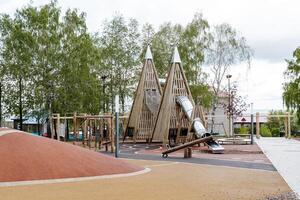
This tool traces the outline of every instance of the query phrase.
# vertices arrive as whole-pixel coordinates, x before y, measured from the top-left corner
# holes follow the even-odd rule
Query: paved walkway
[[[289,193],[290,189],[277,171],[267,171],[206,165],[202,165],[187,163],[154,161],[134,160],[127,160],[133,164],[149,168],[151,172],[135,176],[106,179],[99,179],[76,182],[72,182],[49,184],[29,185],[13,187],[0,187],[0,199],[11,200],[54,200],[58,199],[71,200],[80,200],[84,199],[93,200],[97,200],[101,199],[110,200],[128,199],[133,200],[187,200],[209,200],[213,199],[224,200],[232,199],[237,200],[249,200],[266,199],[266,197],[271,197]]]
[[[278,171],[282,176],[291,188],[300,196],[300,142],[292,139],[278,138],[262,138],[256,141],[257,143],[271,161]]]

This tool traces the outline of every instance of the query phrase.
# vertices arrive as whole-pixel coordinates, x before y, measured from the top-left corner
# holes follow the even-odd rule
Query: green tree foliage
[[[27,27],[26,31],[31,39],[32,49],[33,50],[31,60],[32,60],[31,69],[32,73],[30,77],[34,84],[30,89],[33,93],[34,97],[34,101],[32,102],[31,115],[35,115],[37,118],[41,118],[50,114],[54,111],[53,105],[56,95],[56,90],[58,87],[58,77],[61,67],[60,63],[61,57],[61,39],[60,14],[61,12],[54,1],[39,8],[30,5],[21,9],[19,12],[23,20],[23,24]]]
[[[266,137],[272,137],[272,134],[268,126],[263,124],[262,124],[260,128],[260,132],[261,136]]]
[[[154,61],[160,77],[166,77],[174,45],[177,45],[181,56],[182,62],[195,102],[206,107],[210,107],[213,95],[207,82],[207,74],[203,73],[202,68],[206,50],[210,48],[209,60],[213,61],[213,50],[220,38],[210,32],[209,25],[200,13],[196,13],[191,22],[184,26],[179,24],[163,23],[156,32],[152,25],[146,23],[139,32],[139,23],[134,19],[126,20],[119,13],[103,23],[101,33],[91,34],[87,29],[85,13],[81,13],[75,9],[69,9],[63,13],[55,0],[38,8],[30,4],[16,11],[14,17],[2,13],[0,20],[0,119],[3,112],[23,118],[23,116],[33,115],[40,119],[57,112],[63,114],[74,112],[82,112],[94,114],[102,110],[108,112],[113,110],[115,94],[119,94],[122,112],[127,111],[126,102],[132,98],[137,82],[146,47],[150,42],[154,56]],[[239,51],[247,49],[243,38],[236,37],[235,32],[229,27],[230,33],[221,33],[230,35],[230,41],[224,41],[225,57],[222,61],[222,66],[235,63],[242,60],[244,54]]]
[[[98,73],[108,75],[107,84],[109,92],[105,95],[109,95],[110,102],[108,102],[112,111],[113,109],[114,103],[113,99],[116,94],[120,94],[120,100],[122,112],[126,111],[125,110],[125,104],[126,98],[132,94],[133,90],[132,85],[136,82],[136,78],[137,70],[141,69],[138,66],[140,65],[139,54],[141,50],[139,45],[140,35],[138,29],[138,23],[135,19],[130,19],[127,23],[122,15],[116,15],[110,20],[106,20],[103,25],[103,31],[100,37],[99,46],[101,54],[100,60],[102,68]]]
[[[6,85],[7,79],[6,81],[7,75],[7,69],[3,62],[2,56],[0,56],[0,126],[1,128],[2,124],[3,117],[5,113],[4,103],[4,99],[6,95],[4,95],[6,92]],[[0,38],[0,55],[2,54],[1,50],[3,49],[2,46],[3,46],[2,41]]]
[[[213,98],[213,94],[210,89],[210,86],[204,82],[197,84],[190,85],[190,89],[194,100],[195,104],[200,105],[201,105],[205,108],[210,108]]]
[[[209,24],[203,17],[201,13],[196,13],[192,21],[185,26],[178,24],[173,25],[170,23],[165,23],[159,27],[159,29],[156,33],[154,29],[150,24],[145,24],[142,31],[142,42],[143,49],[146,49],[147,44],[151,43],[152,50],[154,55],[154,62],[160,77],[165,77],[168,70],[174,46],[174,45],[178,45],[178,49],[182,60],[184,70],[194,98],[195,102],[209,108],[212,97],[212,95],[207,84],[207,75],[203,72],[201,67],[204,61],[204,50],[209,46],[212,39],[209,29]],[[141,58],[144,54],[144,50],[141,55]]]
[[[95,74],[91,68],[97,64],[98,49],[94,43],[95,39],[88,33],[85,21],[85,14],[80,13],[76,10],[68,10],[63,17],[61,11],[55,1],[40,7],[36,7],[29,5],[17,11],[13,19],[7,15],[2,15],[0,20],[1,40],[3,47],[1,51],[2,64],[8,69],[6,75],[10,78],[6,83],[10,95],[7,99],[6,104],[11,114],[20,116],[32,114],[42,116],[55,112],[64,113],[77,111],[95,113],[99,112],[99,87],[98,89],[99,82]]]
[[[28,32],[28,26],[24,23],[24,19],[22,15],[22,11],[18,10],[17,11],[13,20],[7,15],[2,15],[0,20],[1,32],[3,48],[1,52],[2,59],[2,63],[7,69],[7,73],[9,77],[9,82],[7,82],[7,90],[6,92],[10,94],[10,98],[7,98],[5,104],[8,105],[8,112],[15,114],[19,114],[20,120],[22,122],[24,114],[27,114],[32,107],[32,101],[33,95],[30,89],[33,84],[32,80],[30,76],[32,72],[31,68],[32,64],[32,60],[34,45],[32,38]],[[22,130],[22,124],[21,122],[20,127]]]
[[[284,132],[285,126],[285,118],[283,117],[268,117],[268,121],[266,125],[267,125],[271,132],[273,137],[277,137],[280,136],[280,132]],[[285,115],[286,113],[282,110],[271,110],[269,113],[269,115]]]
[[[212,32],[213,41],[211,45],[207,49],[207,53],[206,60],[208,65],[210,65],[213,75],[212,79],[213,79],[212,85],[214,92],[216,96],[220,91],[222,82],[225,76],[232,65],[242,62],[247,61],[250,67],[250,61],[252,56],[252,52],[251,48],[247,44],[245,38],[238,35],[235,29],[228,24],[225,23],[215,26]]]
[[[159,76],[161,77],[165,77],[168,70],[173,50],[175,44],[179,43],[180,37],[181,36],[183,27],[179,24],[173,25],[169,22],[170,23],[165,23],[160,26],[159,29],[150,39],[146,38],[151,41],[151,48],[153,52],[153,57],[156,68]],[[146,44],[144,44],[143,49],[146,49]]]
[[[204,60],[204,50],[210,45],[211,37],[209,30],[209,26],[207,20],[203,19],[202,13],[196,13],[192,21],[185,26],[185,27],[179,24],[172,25],[171,23],[165,23],[159,27],[159,29],[156,33],[152,25],[148,24],[144,25],[142,32],[143,49],[146,49],[147,44],[151,43],[151,47],[154,55],[154,60],[158,73],[161,77],[165,77],[168,70],[174,46],[174,45],[178,45],[178,49],[180,54],[185,72],[189,83],[196,83],[200,80],[202,80],[198,77],[202,75],[201,66]],[[141,55],[144,56],[144,50]]]
[[[62,37],[61,41],[62,45],[61,50],[62,53],[60,62],[61,66],[60,72],[58,78],[61,79],[57,82],[61,83],[58,88],[56,101],[55,102],[55,108],[62,111],[69,112],[75,111],[91,113],[95,113],[99,112],[99,107],[100,83],[97,77],[96,70],[93,68],[99,64],[99,52],[95,44],[95,40],[87,31],[84,13],[78,13],[78,11],[68,9],[64,17],[64,21],[61,25],[61,31]]]
[[[292,114],[293,118],[292,116],[291,123],[291,131],[293,132],[300,131],[300,125],[298,116],[297,112],[294,111]]]
[[[284,74],[285,76],[286,82],[284,85],[283,90],[284,88],[283,97],[284,101],[288,109],[293,109],[296,111],[298,120],[298,124],[300,124],[300,73],[300,47],[299,47],[294,51],[293,56],[294,58],[290,60],[287,60],[288,67]]]
[[[211,34],[213,39],[212,43],[206,51],[206,62],[210,67],[212,74],[212,83],[211,83],[214,95],[212,106],[212,115],[214,115],[218,104],[219,104],[219,94],[221,91],[222,84],[225,76],[228,72],[231,66],[238,63],[247,61],[250,67],[250,61],[252,56],[252,52],[251,48],[247,44],[245,38],[238,35],[235,29],[228,24],[224,23],[214,27]],[[212,120],[212,130],[214,125],[214,117]]]

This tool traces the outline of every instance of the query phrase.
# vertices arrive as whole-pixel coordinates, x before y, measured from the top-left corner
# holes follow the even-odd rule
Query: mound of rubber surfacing
[[[0,182],[39,180],[83,177],[107,175],[130,173],[142,170],[142,168],[108,156],[87,149],[51,139],[31,135],[23,132],[4,129],[0,129]],[[2,135],[1,132],[10,132]]]

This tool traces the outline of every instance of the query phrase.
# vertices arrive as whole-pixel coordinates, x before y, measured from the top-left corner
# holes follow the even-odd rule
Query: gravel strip
[[[285,193],[275,196],[268,197],[262,200],[299,200],[299,197],[293,192],[287,192],[289,193]]]

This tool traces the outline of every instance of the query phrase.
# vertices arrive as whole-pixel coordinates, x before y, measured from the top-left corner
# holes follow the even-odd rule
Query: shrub
[[[234,128],[234,133],[236,134],[240,134],[240,128]]]
[[[279,137],[280,135],[280,128],[271,128],[271,131],[272,137]]]
[[[269,128],[267,128],[269,127],[263,124],[262,126],[261,124],[260,132],[261,136],[266,137],[272,137],[272,134]]]
[[[249,132],[249,128],[247,127],[241,127],[240,130],[240,134],[248,134]]]

